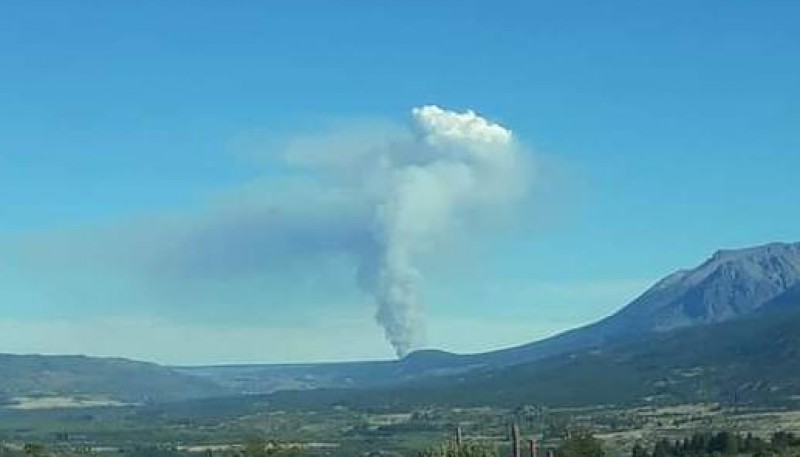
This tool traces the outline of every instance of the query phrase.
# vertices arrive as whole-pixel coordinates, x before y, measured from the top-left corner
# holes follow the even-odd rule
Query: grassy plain
[[[544,447],[557,446],[569,430],[590,430],[603,441],[609,455],[627,455],[634,443],[650,444],[661,438],[679,439],[695,433],[728,430],[766,437],[777,430],[800,432],[800,410],[725,407],[715,404],[696,404],[618,408],[609,406],[551,409],[526,406],[512,409],[488,407],[464,408],[422,408],[411,411],[389,411],[331,408],[321,411],[282,411],[256,405],[244,412],[213,408],[194,411],[183,408],[126,406],[73,407],[68,408],[32,409],[4,408],[0,410],[0,438],[7,448],[21,448],[26,443],[40,443],[53,449],[99,453],[133,452],[145,448],[167,450],[176,454],[215,455],[242,448],[254,440],[271,440],[295,446],[312,455],[410,455],[435,444],[451,439],[457,426],[462,428],[466,440],[484,443],[504,452],[508,445],[508,428],[510,423],[519,423],[524,438],[544,439]]]

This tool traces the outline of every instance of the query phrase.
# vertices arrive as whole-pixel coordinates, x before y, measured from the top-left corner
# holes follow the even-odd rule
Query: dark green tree
[[[633,447],[631,451],[631,457],[650,457],[650,455],[647,450],[641,443],[637,442]]]
[[[673,454],[672,447],[670,443],[667,439],[662,439],[657,441],[654,447],[653,453],[653,457],[668,457]]]
[[[43,457],[48,454],[46,449],[43,444],[33,443],[26,443],[23,447],[23,451],[26,456],[31,457]]]

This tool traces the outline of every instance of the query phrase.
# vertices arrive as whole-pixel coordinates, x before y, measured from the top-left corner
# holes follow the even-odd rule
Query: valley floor
[[[512,409],[490,408],[424,408],[411,411],[375,411],[334,408],[323,411],[275,411],[254,406],[250,412],[226,411],[223,406],[189,410],[166,407],[82,407],[39,409],[0,409],[0,438],[6,451],[22,450],[26,444],[37,443],[57,453],[150,453],[158,451],[158,455],[229,455],[242,451],[254,442],[277,442],[284,446],[300,449],[307,455],[365,455],[378,452],[383,455],[413,455],[426,448],[451,439],[457,426],[461,428],[466,442],[479,442],[498,449],[503,456],[508,452],[509,423],[519,423],[523,439],[537,439],[545,448],[556,447],[570,432],[586,429],[602,440],[608,455],[629,455],[634,444],[650,445],[662,438],[681,439],[698,432],[729,431],[766,437],[777,431],[800,432],[800,410],[786,409],[733,408],[712,404],[689,404],[676,406],[623,408],[607,407],[551,409],[528,406]]]

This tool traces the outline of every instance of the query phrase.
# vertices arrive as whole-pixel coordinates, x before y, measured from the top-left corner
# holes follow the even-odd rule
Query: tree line
[[[779,431],[775,433],[768,439],[755,436],[749,433],[745,435],[728,431],[721,431],[714,433],[696,433],[686,438],[672,441],[668,439],[660,439],[650,447],[637,443],[631,451],[631,457],[696,457],[746,455],[757,457],[766,457],[786,454],[791,451],[795,451],[800,448],[800,438],[790,432]]]

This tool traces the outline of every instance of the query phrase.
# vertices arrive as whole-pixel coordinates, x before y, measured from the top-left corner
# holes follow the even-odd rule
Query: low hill
[[[124,402],[144,402],[174,400],[225,394],[229,392],[210,381],[179,373],[169,368],[155,364],[118,358],[101,358],[81,356],[22,355],[0,354],[0,395],[4,398],[38,396],[66,396],[85,395],[100,396]]]
[[[282,390],[302,390],[322,388],[349,388],[372,387],[390,384],[399,384],[420,379],[464,373],[482,366],[471,362],[464,357],[442,351],[427,350],[414,352],[402,360],[303,364],[228,365],[191,367],[173,367],[177,372],[205,379],[237,393],[250,395],[269,393]]]

